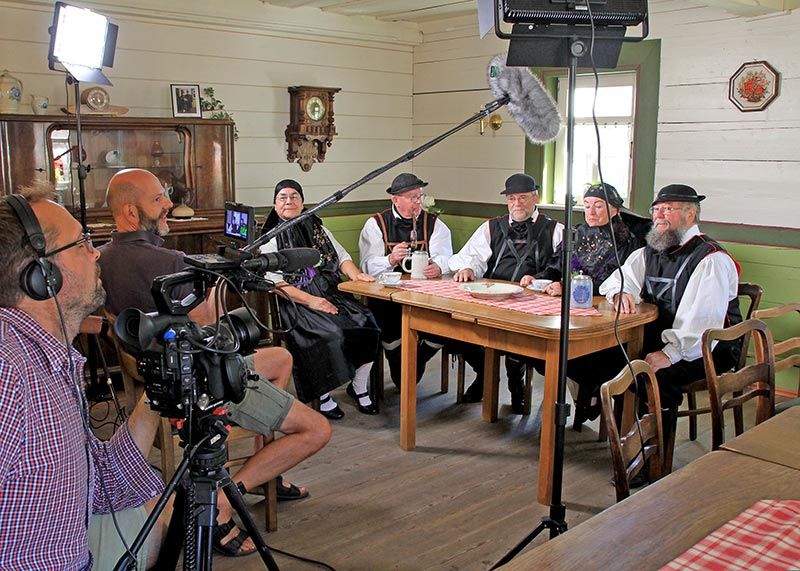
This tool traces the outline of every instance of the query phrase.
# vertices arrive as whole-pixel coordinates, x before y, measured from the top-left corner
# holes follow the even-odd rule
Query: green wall
[[[722,243],[742,268],[741,280],[758,284],[765,290],[760,306],[765,308],[795,301],[800,297],[800,249],[729,242]],[[505,212],[505,205],[474,205],[481,210],[474,215],[446,214],[450,204],[440,204],[446,209],[441,219],[451,228],[454,248],[457,252],[481,223],[487,218]],[[360,231],[368,217],[369,213],[338,215],[338,210],[323,218],[326,225],[358,263],[358,238]],[[797,331],[797,315],[791,315],[783,319],[770,320],[769,325],[776,339],[784,339],[792,335],[791,331]],[[796,369],[781,374],[777,380],[779,390],[795,393],[798,389],[798,373]],[[386,202],[377,201],[372,205],[374,212],[386,207]],[[547,213],[560,219],[564,209]]]

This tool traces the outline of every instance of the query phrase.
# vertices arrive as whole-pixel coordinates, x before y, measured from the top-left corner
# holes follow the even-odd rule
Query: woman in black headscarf
[[[574,249],[571,266],[571,273],[581,273],[592,278],[593,294],[597,295],[601,283],[622,264],[632,252],[644,245],[643,237],[649,229],[649,221],[631,212],[622,210],[623,200],[616,189],[612,185],[596,183],[590,186],[584,191],[583,201],[585,222],[575,228]],[[603,352],[569,360],[567,375],[581,386],[576,398],[575,425],[579,426],[586,420],[592,420],[599,415],[599,394],[595,385],[591,385],[587,379],[594,378],[598,361],[602,358]],[[560,247],[542,278],[555,280],[544,289],[545,294],[560,296],[562,292],[561,273],[562,247]],[[532,281],[533,276],[525,275],[519,283],[526,288]],[[541,373],[543,364],[538,360],[534,365]]]
[[[319,397],[321,413],[331,419],[339,419],[345,414],[330,395],[330,391],[352,379],[346,391],[355,401],[357,409],[364,414],[377,414],[377,408],[368,395],[369,373],[378,351],[379,330],[370,311],[351,296],[337,290],[343,274],[352,280],[372,282],[375,278],[360,271],[349,255],[317,216],[313,215],[261,246],[262,253],[297,247],[316,248],[320,254],[320,264],[290,275],[272,275],[280,287],[278,298],[284,326],[291,326],[292,330],[286,335],[287,346],[294,358],[294,379],[298,398],[305,403]],[[285,220],[296,218],[304,209],[303,189],[298,182],[287,178],[275,186],[274,206],[261,231],[266,232]]]

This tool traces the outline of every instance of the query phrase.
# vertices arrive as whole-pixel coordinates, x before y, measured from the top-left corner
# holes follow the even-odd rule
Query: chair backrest
[[[126,399],[125,409],[127,414],[131,414],[141,395],[144,390],[144,380],[138,372],[136,358],[122,348],[122,346],[113,329],[116,316],[105,308],[100,310],[109,323],[108,336],[114,344],[122,378]]]
[[[746,311],[741,312],[744,321],[751,319],[759,308],[763,290],[759,285],[747,282],[739,282],[737,296],[750,298],[750,304]],[[736,369],[740,369],[745,366],[747,358],[750,338],[747,334],[742,340],[742,348]]]
[[[652,482],[663,476],[664,464],[664,436],[659,393],[656,378],[650,366],[644,360],[633,360],[630,368],[626,366],[616,377],[601,386],[600,393],[603,417],[607,428],[612,460],[617,499],[618,502],[630,495],[630,480],[644,469],[649,469],[650,478]],[[633,424],[626,434],[621,435],[614,411],[614,396],[624,395],[624,398],[647,398],[647,412]],[[636,397],[628,388],[636,384]],[[633,410],[643,410],[636,402]]]
[[[798,334],[782,341],[773,344],[773,349],[776,360],[775,365],[775,369],[776,373],[796,366],[800,367],[800,321],[793,330],[798,332]],[[753,313],[753,317],[761,320],[782,317],[792,313],[797,313],[800,318],[800,303],[790,303],[771,308],[759,310]],[[778,359],[778,357],[785,355],[783,358]]]
[[[740,406],[746,401],[757,398],[756,425],[774,415],[775,397],[775,366],[772,335],[764,323],[757,319],[750,319],[729,328],[706,330],[702,337],[702,350],[712,416],[712,450],[717,450],[724,440],[724,410]],[[717,374],[712,355],[712,346],[715,341],[729,341],[747,337],[752,335],[756,348],[756,362],[733,371]],[[730,393],[741,393],[729,397]]]

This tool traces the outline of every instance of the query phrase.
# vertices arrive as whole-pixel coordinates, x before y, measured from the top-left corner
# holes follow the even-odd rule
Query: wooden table
[[[399,288],[387,288],[378,283],[349,281],[339,285],[341,290],[368,297],[391,300],[403,305],[401,364],[400,443],[402,449],[411,450],[415,447],[417,345],[418,333],[423,332],[472,343],[485,348],[483,418],[488,421],[497,420],[499,358],[501,353],[508,352],[541,359],[546,363],[540,444],[538,487],[538,501],[549,505],[552,485],[555,431],[555,404],[557,393],[560,322],[560,315],[540,316],[427,294]],[[570,320],[569,359],[615,346],[613,308],[601,297],[595,297],[594,304],[603,315],[592,317],[572,316]],[[628,353],[633,357],[640,353],[644,325],[656,319],[657,309],[654,305],[642,304],[638,313],[620,316],[619,333],[623,343],[628,343]],[[534,295],[528,289],[523,295]]]
[[[704,456],[554,539],[519,555],[501,569],[527,571],[531,569],[572,570],[580,568],[626,570],[657,569],[680,555],[699,541],[761,499],[800,500],[800,471],[763,460],[727,451],[715,451]]]
[[[722,449],[742,454],[795,469],[800,471],[800,446],[798,446],[798,437],[800,437],[800,407],[792,407],[784,412],[748,430],[741,435],[723,444]]]

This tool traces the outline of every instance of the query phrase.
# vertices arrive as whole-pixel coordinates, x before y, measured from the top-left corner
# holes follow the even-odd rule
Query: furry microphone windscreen
[[[507,54],[499,54],[491,60],[488,70],[488,81],[495,98],[509,97],[508,112],[533,143],[541,144],[554,140],[558,134],[562,123],[562,119],[555,102],[547,92],[540,80],[531,73],[527,67],[508,67],[505,63]]]

